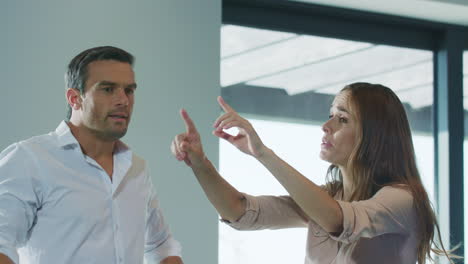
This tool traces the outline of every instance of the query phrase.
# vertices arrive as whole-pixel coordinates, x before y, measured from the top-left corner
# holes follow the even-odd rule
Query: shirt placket
[[[112,216],[114,239],[114,245],[117,263],[123,263],[124,257],[124,253],[122,245],[122,240],[121,225],[119,219],[120,212],[118,204],[117,197],[113,197],[113,188],[111,188],[111,194],[110,192],[111,197],[112,209]]]
[[[116,190],[116,186],[107,173],[96,161],[91,158],[87,156],[86,159],[88,163],[89,163],[98,169],[100,174],[103,179],[107,193],[110,205],[112,218],[111,221],[113,233],[114,248],[116,263],[124,263],[124,252],[122,242],[122,236],[120,218],[120,210],[118,204],[118,197],[113,195]],[[111,178],[115,178],[114,176],[116,173],[114,165],[114,172]]]

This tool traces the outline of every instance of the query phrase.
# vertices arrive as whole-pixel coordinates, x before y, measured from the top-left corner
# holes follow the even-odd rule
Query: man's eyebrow
[[[100,81],[98,84],[98,86],[117,86],[118,84],[114,82],[108,81]],[[124,87],[129,88],[135,89],[137,88],[137,84],[135,83],[131,83],[133,84],[130,84]]]
[[[136,89],[137,88],[137,84],[135,83],[131,83],[133,84],[129,84],[129,85],[125,87],[127,88]]]
[[[100,81],[98,84],[98,86],[116,86],[117,84],[117,83],[109,81]]]

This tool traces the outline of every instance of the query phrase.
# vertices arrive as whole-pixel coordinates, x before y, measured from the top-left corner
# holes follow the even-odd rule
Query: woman
[[[439,227],[416,166],[410,128],[403,106],[397,97],[389,88],[379,85],[364,83],[355,83],[345,87],[335,98],[331,107],[329,120],[322,125],[324,135],[322,140],[320,158],[331,163],[327,175],[327,185],[317,186],[277,156],[272,150],[265,146],[249,122],[241,117],[221,98],[217,99],[225,113],[215,121],[213,134],[228,141],[243,152],[254,157],[266,167],[288,192],[290,196],[251,196],[238,191],[222,178],[204,154],[198,132],[185,110],[180,111],[188,131],[175,137],[171,149],[176,158],[191,167],[207,196],[226,223],[237,229],[248,230],[296,227],[308,227],[307,255],[305,263],[411,263],[426,264],[426,258],[431,258],[430,252],[451,257],[442,247],[434,246],[434,229]],[[222,130],[234,127],[239,128],[239,134],[233,137]]]

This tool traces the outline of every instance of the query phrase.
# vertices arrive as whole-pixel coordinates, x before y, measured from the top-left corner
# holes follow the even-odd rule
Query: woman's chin
[[[330,157],[324,153],[322,152],[320,152],[319,156],[321,160],[331,163],[333,163],[330,159]]]

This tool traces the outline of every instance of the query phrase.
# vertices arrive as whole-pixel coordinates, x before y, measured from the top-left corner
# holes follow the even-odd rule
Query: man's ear
[[[74,88],[68,88],[66,91],[66,98],[68,103],[72,109],[77,110],[81,107],[82,100],[80,95],[81,95],[80,91],[78,89]]]

